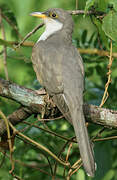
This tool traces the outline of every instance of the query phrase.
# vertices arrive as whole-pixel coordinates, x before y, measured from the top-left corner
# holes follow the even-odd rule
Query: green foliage
[[[106,35],[112,39],[112,40],[116,41],[117,39],[117,26],[116,22],[117,18],[117,12],[111,11],[110,11],[107,16],[105,16],[103,20],[103,24],[102,27]]]
[[[95,10],[104,11],[102,12],[107,12],[109,7],[114,8],[115,11],[117,11],[117,1],[115,0],[102,0],[104,1],[100,0],[87,0],[86,2],[85,11],[89,10],[92,6],[95,8],[97,9]]]
[[[5,78],[4,72],[3,57],[2,51],[3,49],[2,45],[7,45],[7,62],[9,78],[12,82],[34,89],[38,89],[39,85],[32,67],[31,59],[32,47],[22,47],[16,50],[15,46],[10,41],[21,41],[21,37],[23,37],[35,27],[41,21],[28,15],[32,12],[40,10],[42,11],[51,7],[60,7],[66,9],[75,9],[75,1],[71,0],[69,2],[61,0],[57,1],[29,0],[0,0],[0,7],[4,16],[7,16],[12,25],[8,23],[4,18],[3,21],[6,37],[6,41],[2,40],[2,36],[0,33],[0,77]],[[102,50],[109,51],[110,47],[110,39],[113,39],[113,52],[117,52],[117,29],[116,25],[117,13],[117,0],[79,0],[79,9],[85,9],[85,11],[92,10],[95,12],[102,12],[98,15],[85,16],[85,19],[81,15],[73,17],[75,24],[75,28],[73,36],[73,42],[76,47],[84,49],[92,49],[96,48]],[[21,161],[15,164],[15,174],[25,180],[48,179],[52,179],[49,176],[31,167],[33,165],[44,170],[49,174],[51,171],[48,162],[48,158],[53,167],[55,161],[39,150],[35,147],[28,144],[17,138],[16,137],[14,155],[14,159]],[[85,66],[85,91],[84,96],[85,102],[99,105],[103,96],[105,85],[107,81],[107,74],[108,57],[94,54],[81,54],[83,58]],[[116,139],[112,141],[108,141],[95,143],[95,156],[97,164],[97,169],[95,178],[87,177],[82,168],[70,178],[72,180],[88,180],[92,179],[97,180],[105,180],[116,179],[117,175],[117,159],[116,152],[117,146]],[[37,128],[29,127],[25,130],[24,134],[47,147],[56,154],[58,154],[62,148],[65,142],[63,140]],[[117,98],[116,94],[117,88],[117,80],[116,59],[114,59],[112,67],[112,82],[109,88],[109,97],[104,106],[111,109],[117,110]],[[48,122],[47,124],[48,128],[57,133],[69,138],[75,135],[73,129],[67,122],[63,120]],[[0,109],[7,115],[11,113],[20,105],[4,98],[0,98]],[[0,180],[14,179],[9,174],[10,166],[10,162],[8,158],[6,158],[4,163],[0,170]],[[78,157],[78,149],[75,143],[71,151],[69,159],[72,163],[76,161]],[[94,137],[101,127],[92,124],[89,128],[90,135]],[[64,168],[59,163],[56,175],[56,179],[63,179]],[[44,28],[42,28],[29,38],[30,41],[36,42]],[[105,130],[102,134],[103,137],[112,136],[116,135],[116,131],[112,130]],[[21,124],[17,125],[17,130],[21,130],[27,125]],[[27,121],[31,123],[35,121],[36,117],[30,117]],[[68,145],[63,154],[65,158],[68,149]],[[45,127],[42,122],[37,124],[41,127]],[[2,159],[4,155],[0,154],[0,159]],[[23,165],[19,163],[25,163]],[[26,166],[27,163],[30,166]]]
[[[102,22],[100,20],[93,16],[92,18],[94,23],[96,26],[97,27],[100,38],[102,40],[103,44],[103,46],[107,47],[105,48],[109,50],[108,38],[105,33],[106,29],[106,26],[104,30],[103,31],[103,27],[104,23],[102,26]]]
[[[88,9],[94,5],[95,1],[96,0],[87,0],[86,2],[85,11],[87,12]]]
[[[115,11],[117,11],[117,1],[115,0],[110,0],[107,2],[111,5],[112,4]]]

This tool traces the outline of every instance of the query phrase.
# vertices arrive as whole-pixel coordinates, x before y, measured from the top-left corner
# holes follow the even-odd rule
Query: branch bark
[[[69,13],[73,15],[86,15],[84,14],[89,15],[97,15],[101,16],[105,14],[104,12],[91,10],[90,11],[80,10],[68,10]]]
[[[23,106],[25,106],[32,110],[32,112],[38,113],[42,111],[42,107],[43,107],[45,103],[44,102],[44,96],[39,96],[37,92],[33,90],[26,88],[25,88],[22,86],[20,86],[14,83],[12,83],[9,81],[3,80],[5,79],[0,78],[0,96],[5,97],[9,99],[13,100],[17,102]]]
[[[26,119],[33,114],[38,113],[42,113],[43,110],[48,103],[48,101],[46,101],[46,95],[39,95],[36,91],[26,88],[23,87],[11,82],[4,80],[0,78],[0,96],[10,99],[11,99],[21,104],[23,107],[20,108],[8,116],[8,120],[14,125],[15,125]],[[111,110],[105,108],[101,108],[97,106],[94,105],[84,104],[83,109],[84,107],[84,112],[86,120],[87,121],[104,126],[108,127],[109,128],[117,128],[117,111]],[[6,128],[3,120],[0,120],[0,137],[5,132]],[[53,109],[52,105],[49,104],[49,108]]]

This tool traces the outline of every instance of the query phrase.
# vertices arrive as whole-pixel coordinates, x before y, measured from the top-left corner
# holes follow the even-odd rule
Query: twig
[[[70,141],[67,141],[63,146],[60,151],[58,155],[58,157],[60,157],[62,153],[65,149],[66,147],[69,143],[71,141],[73,140],[73,136],[70,140]],[[57,162],[55,162],[54,173],[54,177],[55,177],[57,169]],[[65,172],[65,166],[64,168],[64,174]]]
[[[70,180],[70,178],[76,171],[80,169],[80,168],[83,164],[81,158],[75,162],[72,166],[68,173],[67,178],[67,180]],[[80,164],[80,165],[79,166],[79,164]],[[76,170],[73,170],[74,169]]]
[[[85,12],[84,10],[77,10],[73,11],[67,11],[71,14],[76,15],[81,14],[85,14],[86,13],[88,15],[92,15],[90,14],[95,15],[93,14],[98,15],[103,15],[104,13],[103,12],[99,12],[89,11]],[[26,39],[27,39],[33,34],[40,28],[43,27],[44,23],[42,23],[36,27],[24,37],[24,39],[20,42],[16,48],[20,47],[24,42]],[[78,0],[76,0],[76,10],[78,7]]]
[[[25,167],[28,167],[32,169],[32,168],[41,172],[49,176],[51,176],[51,173],[50,175],[47,171],[43,171],[45,170],[39,168],[39,167],[32,165],[27,164],[22,162],[23,161],[15,160],[14,159],[15,162],[20,164]]]
[[[66,157],[66,161],[68,161],[69,156],[71,148],[72,148],[72,143],[70,143],[68,149]]]
[[[83,14],[90,15],[104,15],[106,13],[99,11],[93,11],[91,10],[86,12],[83,10],[68,10],[69,13],[73,15],[82,15],[80,14],[85,15]]]
[[[41,169],[38,167],[34,165],[27,164],[19,160],[15,160],[14,158],[14,162],[19,164],[25,167],[28,167],[32,169],[32,168],[36,170],[38,170],[43,173],[50,176],[52,175],[50,174],[46,171],[45,171],[42,169]],[[4,153],[1,149],[0,151],[2,154],[3,152],[3,156],[4,154],[8,159],[9,157],[9,155]]]
[[[112,137],[108,137],[96,139],[92,140],[95,142],[100,141],[105,141],[110,140],[117,139],[117,136],[110,136]]]
[[[3,49],[3,54],[4,58],[3,62],[4,64],[4,68],[6,80],[9,80],[8,74],[7,63],[7,48],[4,44]],[[1,33],[4,41],[5,40],[6,40],[5,32],[3,23],[2,22],[2,11],[0,8],[0,21],[1,29]]]
[[[19,43],[17,42],[19,41],[9,41],[1,39],[0,40],[0,44],[4,45],[8,47],[10,47],[14,49],[15,49],[14,46],[17,47]],[[29,47],[33,47],[34,46],[34,42],[30,41],[26,41],[28,42],[24,42],[22,45],[22,46]]]
[[[61,116],[55,118],[45,119],[41,119],[39,117],[37,121],[34,122],[39,122],[48,121],[52,121],[59,120],[65,117],[63,116],[65,115],[61,115]]]
[[[54,175],[53,174],[53,171],[52,166],[48,157],[48,155],[47,155],[40,150],[45,158],[46,158],[48,162],[48,166],[50,167],[51,173],[52,174],[47,173],[43,170],[39,168],[37,168],[39,171],[49,175],[50,176]],[[26,140],[20,136],[17,135],[16,137],[24,142],[24,143],[32,146],[32,144],[29,140],[27,143],[27,140]],[[17,161],[15,160],[14,160],[15,162]],[[27,164],[26,166],[28,166]],[[20,130],[20,132],[21,132],[21,131]],[[34,144],[33,145],[34,147]],[[23,163],[22,162],[22,164],[23,164]]]
[[[13,125],[9,122],[10,127],[12,128],[15,134],[17,134],[25,139],[33,144],[38,148],[44,151],[50,155],[51,156],[57,161],[61,164],[65,166],[68,166],[69,168],[70,164],[69,162],[66,162],[60,159],[48,149],[42,145],[40,144],[28,137],[18,131],[17,130]]]
[[[27,124],[31,126],[33,126],[42,130],[55,136],[60,138],[64,140],[71,141],[71,139],[68,138],[58,134],[50,130],[46,129],[34,124],[35,122],[31,124],[28,122],[25,121],[22,123]],[[77,142],[72,140],[72,143],[73,142],[77,143]]]
[[[91,49],[84,49],[78,48],[79,52],[82,54],[86,54],[95,55],[96,54],[100,56],[109,56],[110,52],[102,50],[96,49],[97,48]],[[117,58],[117,53],[115,52],[113,52],[112,55],[113,57]]]
[[[5,160],[6,152],[6,150],[3,155],[3,157],[0,163],[0,170]]]
[[[53,175],[53,171],[52,166],[48,157],[46,155],[46,158],[48,162],[50,168],[51,174],[52,177]]]
[[[27,39],[39,29],[42,27],[43,27],[44,23],[42,23],[40,24],[34,28],[31,32],[28,33],[18,45],[16,48],[18,48],[23,44],[26,39]]]
[[[20,180],[24,180],[23,179],[16,175],[12,172],[11,174],[13,178],[14,176],[14,179]]]
[[[90,140],[94,142],[97,137],[105,130],[105,127],[104,127],[100,129],[99,132]]]
[[[78,0],[76,0],[76,11],[78,8]]]
[[[70,180],[70,177],[82,167],[83,163],[81,163],[74,171],[70,172],[70,173],[67,178],[67,180]]]
[[[6,16],[2,13],[1,14],[2,16],[6,21],[16,32],[19,38],[22,39],[22,37],[19,32],[17,26],[13,24],[11,20]]]
[[[3,120],[4,120],[6,127],[7,131],[8,141],[10,153],[10,159],[12,167],[10,171],[10,175],[13,171],[14,169],[14,163],[12,155],[13,151],[12,142],[11,141],[10,130],[8,120],[1,110],[0,111],[0,115]]]
[[[94,55],[96,54],[100,56],[109,56],[110,52],[104,50],[100,50],[95,48],[93,49],[88,49],[90,48],[84,49],[78,48],[78,49],[81,54],[85,54]],[[14,48],[13,46],[15,45],[17,47],[19,43],[15,41],[5,41],[1,39],[0,38],[1,44],[7,45],[6,46]],[[21,42],[20,46],[31,47],[33,47],[35,43],[31,41],[27,41],[22,43]],[[117,53],[115,52],[113,52],[112,55],[113,57],[117,58]]]
[[[17,179],[20,180],[24,180],[22,179],[18,176],[17,176],[12,172],[11,171],[11,175]],[[8,154],[5,153],[7,152],[5,152],[0,149],[0,151],[5,157],[10,158]],[[17,161],[18,160],[13,160],[13,163]]]
[[[109,95],[108,90],[108,88],[111,82],[111,72],[112,74],[111,68],[113,60],[112,55],[112,39],[110,42],[110,53],[108,67],[107,66],[108,70],[107,77],[108,78],[107,82],[105,86],[105,89],[103,97],[101,103],[99,107],[102,107],[106,101]]]
[[[68,149],[66,157],[66,161],[68,161],[69,156],[71,148],[72,148],[72,143],[70,143]],[[66,167],[64,165],[64,172],[63,176],[65,177],[65,173]],[[73,137],[72,140],[74,139]]]

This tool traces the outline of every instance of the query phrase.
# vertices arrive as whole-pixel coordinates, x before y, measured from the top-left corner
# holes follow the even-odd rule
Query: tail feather
[[[88,135],[87,129],[85,123],[84,115],[83,114],[82,107],[79,109],[76,107],[72,113],[71,115],[72,117],[72,121],[76,136],[79,146],[79,148],[81,156],[83,163],[83,165],[88,175],[93,177],[95,172],[95,165],[93,153],[93,149],[90,142]]]
[[[81,156],[83,163],[84,168],[88,175],[93,177],[94,176],[95,168],[95,164],[93,154],[93,147],[92,149],[91,144],[88,135],[87,129],[85,123],[84,115],[83,112],[82,107],[81,105],[79,109],[77,105],[75,108],[73,108],[72,103],[67,105],[65,101],[65,97],[63,95],[59,94],[54,96],[53,95],[53,100],[61,112],[70,123],[72,123],[74,128],[76,137],[79,145],[79,148]]]

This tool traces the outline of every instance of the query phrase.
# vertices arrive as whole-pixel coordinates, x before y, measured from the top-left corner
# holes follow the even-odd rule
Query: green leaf
[[[108,39],[106,35],[105,34],[105,33],[102,28],[102,24],[98,19],[93,16],[92,19],[93,17],[93,22],[94,22],[97,28],[101,39],[105,47],[108,49],[109,47],[108,43]]]
[[[115,11],[117,11],[117,0],[109,0],[109,4],[112,4]]]
[[[117,12],[111,11],[107,14],[108,15],[104,17],[102,27],[103,30],[108,37],[115,41],[117,41],[117,22],[116,24],[117,18]]]
[[[94,7],[99,11],[101,11],[106,12],[108,7],[109,7],[110,4],[116,12],[117,10],[117,0],[87,0],[86,3],[85,10],[85,14],[92,6],[96,6]]]
[[[103,180],[112,179],[113,179],[114,175],[115,175],[115,171],[112,169],[110,169],[106,174],[103,179]]]
[[[96,0],[87,0],[85,8],[85,12],[87,12],[87,11],[90,7],[94,5],[95,1]]]
[[[14,26],[17,26],[17,21],[15,15],[7,4],[3,3],[4,4],[0,4],[0,7],[2,11],[2,14],[8,18],[12,23]]]
[[[80,168],[77,173],[76,176],[77,178],[75,179],[80,180],[85,180],[85,174],[84,170]]]

